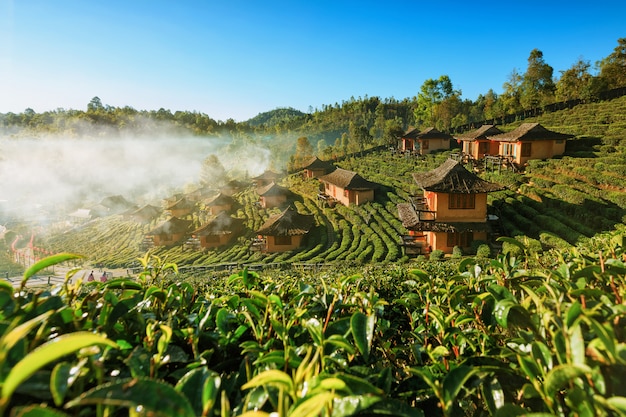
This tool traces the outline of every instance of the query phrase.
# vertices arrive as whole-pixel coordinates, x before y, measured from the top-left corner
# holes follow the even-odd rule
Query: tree
[[[598,83],[593,81],[596,77],[589,73],[590,63],[581,58],[570,68],[561,72],[561,76],[556,85],[556,101],[566,101],[574,99],[590,99],[599,91],[594,91]]]
[[[96,96],[91,99],[87,106],[87,111],[90,112],[95,112],[100,110],[104,110],[104,107],[99,97]]]
[[[600,69],[600,76],[604,81],[609,89],[617,88],[626,86],[626,38],[620,38],[618,41],[618,45],[611,54],[599,62],[598,65]]]
[[[553,68],[544,61],[542,51],[533,48],[528,59],[528,65],[527,70],[523,76],[521,86],[520,102],[525,109],[532,109],[542,105],[548,104],[554,101],[554,96],[555,86],[553,80]]]
[[[397,146],[398,140],[402,135],[404,133],[404,129],[402,127],[402,123],[400,119],[396,117],[397,118],[386,120],[382,138],[384,144],[391,146]]]
[[[454,112],[458,110],[458,104],[460,101],[461,90],[454,90],[453,85],[448,75],[441,75],[438,80],[429,79],[424,82],[417,97],[417,105],[414,111],[415,120],[417,125],[437,126],[446,129],[450,127]]]
[[[288,170],[292,171],[300,169],[307,160],[314,156],[314,150],[307,137],[299,137],[297,140],[295,153],[291,159],[288,168]]]
[[[509,75],[508,80],[503,85],[503,92],[500,97],[501,109],[500,116],[503,116],[507,114],[514,114],[520,111],[522,108],[520,101],[521,91],[522,77],[515,68]]]
[[[225,183],[226,171],[224,167],[218,158],[215,154],[209,154],[203,161],[201,166],[200,179],[200,183],[204,185],[220,186]]]

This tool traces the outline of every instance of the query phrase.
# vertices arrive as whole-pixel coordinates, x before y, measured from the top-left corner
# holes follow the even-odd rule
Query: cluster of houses
[[[434,250],[451,253],[456,246],[467,250],[476,241],[489,241],[492,234],[492,225],[487,210],[487,194],[502,189],[500,185],[485,181],[457,160],[450,159],[430,172],[412,174],[414,180],[423,192],[408,202],[397,205],[398,215],[408,234],[399,238],[406,254],[427,254]],[[119,196],[107,197],[90,210],[81,209],[71,214],[77,221],[86,218],[119,213],[137,222],[149,223],[165,215],[169,218],[145,234],[143,249],[155,246],[170,246],[181,242],[194,249],[210,249],[229,244],[234,238],[245,234],[244,219],[231,216],[240,205],[232,195],[250,185],[232,180],[217,192],[203,188],[191,193],[174,195],[164,200],[162,208],[148,205],[139,208]],[[490,157],[504,158],[507,162],[521,167],[530,159],[544,159],[564,154],[565,143],[572,135],[553,132],[536,123],[525,123],[513,131],[505,132],[493,125],[485,125],[467,134],[452,136],[432,128],[423,130],[409,129],[400,139],[398,148],[399,152],[423,155],[434,151],[450,149],[453,140],[462,144],[462,156],[477,161]],[[314,215],[298,213],[291,204],[294,196],[289,189],[278,184],[282,176],[271,170],[251,179],[259,198],[256,204],[263,209],[280,208],[280,213],[269,218],[255,233],[250,249],[265,252],[277,252],[297,249],[315,224]],[[360,205],[374,200],[377,185],[354,172],[337,167],[333,163],[313,157],[302,166],[302,175],[307,178],[315,178],[320,181],[319,203],[326,204]],[[187,219],[194,212],[203,226],[194,229],[192,221]]]

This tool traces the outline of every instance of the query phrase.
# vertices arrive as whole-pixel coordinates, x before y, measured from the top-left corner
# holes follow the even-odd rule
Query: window
[[[528,142],[523,142],[521,145],[521,156],[524,157],[530,157],[531,155],[531,146],[532,144]]]
[[[475,209],[475,194],[449,194],[449,198],[448,207],[450,209]]]
[[[461,247],[470,247],[473,240],[473,232],[454,232],[447,234],[447,246],[450,247],[458,246]]]
[[[489,143],[487,142],[480,142],[479,145],[479,154],[487,154],[489,151]]]
[[[429,141],[427,140],[422,140],[421,143],[422,149],[429,149]]]
[[[275,236],[274,241],[275,239],[275,245],[291,245],[291,236]]]

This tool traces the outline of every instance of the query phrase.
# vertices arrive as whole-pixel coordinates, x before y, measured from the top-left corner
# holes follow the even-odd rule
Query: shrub
[[[479,258],[489,258],[491,255],[491,249],[488,244],[481,244],[476,251],[476,256]]]
[[[445,255],[446,254],[442,251],[444,250],[437,249],[435,250],[433,250],[430,254],[429,259],[433,261],[438,261],[443,259]]]
[[[452,257],[453,259],[457,259],[462,257],[463,256],[463,252],[461,248],[462,247],[456,246],[453,247]]]

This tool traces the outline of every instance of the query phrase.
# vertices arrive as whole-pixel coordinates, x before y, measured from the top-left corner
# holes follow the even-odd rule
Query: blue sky
[[[435,1],[259,1],[219,0],[191,1],[129,0],[0,0],[0,113],[21,112],[28,107],[40,112],[60,108],[85,110],[88,102],[97,95],[104,104],[118,107],[129,106],[139,110],[185,110],[205,113],[214,119],[244,121],[262,112],[285,106],[304,111],[364,96],[401,99],[415,96],[425,80],[447,74],[464,98],[473,100],[491,88],[498,94],[513,69],[524,72],[531,49],[540,49],[557,76],[581,58],[593,63],[613,52],[619,38],[626,37],[626,2],[531,1],[521,2]]]

